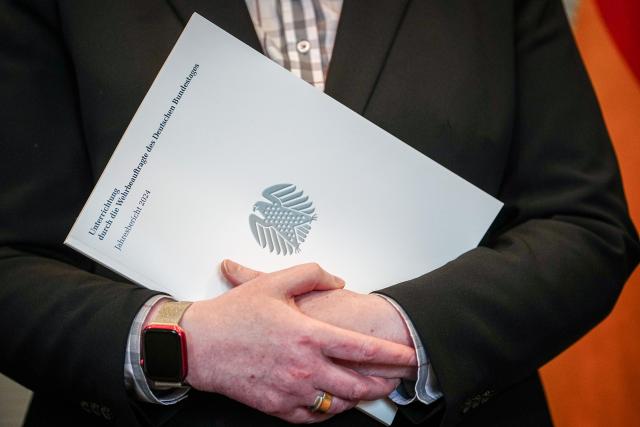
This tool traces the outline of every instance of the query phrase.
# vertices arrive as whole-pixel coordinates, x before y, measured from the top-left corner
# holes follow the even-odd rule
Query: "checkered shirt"
[[[297,76],[318,88],[324,91],[325,80],[329,65],[342,6],[342,0],[247,0],[246,3],[259,39],[267,56]]]

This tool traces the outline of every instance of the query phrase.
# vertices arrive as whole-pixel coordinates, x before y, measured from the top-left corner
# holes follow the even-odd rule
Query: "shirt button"
[[[310,50],[311,46],[310,42],[306,40],[301,40],[296,44],[296,48],[299,53],[306,53]]]

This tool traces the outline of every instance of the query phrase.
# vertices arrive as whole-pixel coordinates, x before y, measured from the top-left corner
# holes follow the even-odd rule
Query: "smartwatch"
[[[186,339],[185,331],[178,325],[185,311],[193,303],[189,302],[177,302],[171,301],[162,304],[148,325],[143,328],[141,340],[141,356],[140,363],[147,378],[154,388],[170,388],[186,386],[185,379],[188,373]]]

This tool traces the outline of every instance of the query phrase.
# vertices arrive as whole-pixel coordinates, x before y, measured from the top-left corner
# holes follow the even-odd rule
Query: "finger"
[[[416,354],[413,348],[400,344],[334,326],[318,321],[319,326],[314,335],[319,341],[323,352],[326,356],[347,361],[372,363],[385,365],[408,366],[417,366]]]
[[[393,391],[400,382],[396,379],[387,379],[375,377],[364,376],[354,371],[332,363],[328,361],[320,371],[322,374],[313,379],[313,383],[317,389],[323,390],[330,393],[334,396],[345,401],[373,400],[385,397]]]
[[[371,363],[355,362],[343,360],[337,360],[336,358],[335,362],[340,365],[353,370],[362,375],[369,376],[373,376],[390,379],[399,378],[414,380],[417,378],[417,366],[407,366],[391,365]]]
[[[335,396],[333,396],[330,408],[326,413],[318,412],[311,412],[310,408],[315,401],[315,397],[323,392],[318,391],[318,394],[313,396],[310,404],[295,409],[289,413],[283,418],[292,423],[318,423],[326,420],[337,414],[341,413],[354,407],[358,404],[358,401],[348,401]]]
[[[343,288],[345,284],[344,280],[327,272],[315,263],[309,263],[296,266],[269,274],[270,278],[274,283],[274,287],[288,297],[294,297],[315,290],[330,290]]]
[[[350,409],[354,407],[358,404],[359,400],[350,400],[344,399],[338,396],[327,390],[327,393],[331,394],[331,403],[327,412],[325,413],[328,414],[335,415]],[[305,400],[306,405],[304,405],[310,412],[319,415],[323,414],[323,412],[318,411],[314,413],[309,410],[314,405],[316,397],[322,395],[323,391],[317,389],[316,393]]]
[[[221,265],[221,271],[228,282],[235,287],[242,284],[254,279],[259,276],[263,274],[263,273],[254,270],[243,266],[231,260],[225,259]]]
[[[331,405],[327,413],[327,414],[331,415],[335,415],[344,412],[353,408],[357,405],[359,401],[355,400],[349,400],[343,399],[337,396],[333,396]]]

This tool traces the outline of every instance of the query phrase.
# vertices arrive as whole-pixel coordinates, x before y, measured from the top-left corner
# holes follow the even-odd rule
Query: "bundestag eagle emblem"
[[[308,196],[304,196],[303,191],[297,191],[296,186],[291,184],[278,184],[265,189],[262,194],[270,203],[258,200],[253,207],[253,211],[263,215],[250,214],[249,221],[251,230],[258,244],[264,248],[268,246],[270,251],[285,255],[300,252],[300,246],[306,239],[311,229],[311,222],[318,218],[314,213],[315,209]]]

